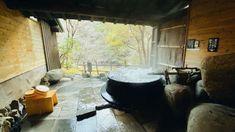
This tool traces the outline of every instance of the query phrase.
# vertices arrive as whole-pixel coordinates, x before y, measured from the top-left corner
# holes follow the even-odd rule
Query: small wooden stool
[[[29,94],[26,94],[25,99],[26,99],[25,103],[26,101],[26,110],[28,114],[28,115],[41,114],[46,113],[53,112],[53,108],[58,102],[57,96],[56,94],[56,90],[51,90],[47,92],[44,96],[36,94],[36,93],[33,92],[35,91],[29,91],[31,92],[30,96]]]

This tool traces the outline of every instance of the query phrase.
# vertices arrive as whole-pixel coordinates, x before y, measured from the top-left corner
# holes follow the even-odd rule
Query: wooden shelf
[[[183,48],[183,46],[177,46],[165,45],[157,45],[158,48]]]
[[[179,25],[165,28],[160,29],[160,31],[169,30],[179,28],[185,28],[186,26],[184,23],[183,25]]]
[[[197,48],[194,48],[190,49],[192,48],[187,48],[188,51],[199,51],[201,49]]]

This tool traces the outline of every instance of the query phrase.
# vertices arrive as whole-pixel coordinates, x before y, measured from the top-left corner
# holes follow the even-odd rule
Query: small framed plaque
[[[199,40],[195,40],[194,47],[195,48],[199,48],[200,44],[200,41]]]
[[[208,52],[217,52],[218,48],[219,40],[219,38],[209,38],[208,41]]]
[[[188,39],[187,44],[187,48],[189,49],[193,49],[195,44],[195,39]]]

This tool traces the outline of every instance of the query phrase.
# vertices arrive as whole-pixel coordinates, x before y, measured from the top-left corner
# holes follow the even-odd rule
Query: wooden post
[[[85,62],[83,62],[84,72],[85,74],[86,72],[86,66]]]
[[[112,61],[110,64],[110,71],[112,71]]]
[[[95,61],[96,69],[97,74],[99,77],[99,73],[97,61]]]
[[[87,62],[87,69],[91,76],[92,68],[92,63],[91,62]]]

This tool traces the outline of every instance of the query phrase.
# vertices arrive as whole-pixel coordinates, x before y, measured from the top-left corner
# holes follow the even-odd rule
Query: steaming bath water
[[[130,67],[126,68],[120,68],[115,71],[112,71],[108,76],[108,81],[107,81],[105,86],[101,88],[101,96],[114,107],[117,108],[125,110],[130,109],[137,109],[154,108],[160,100],[163,94],[164,88],[164,81],[161,76],[157,75],[149,74],[153,72],[152,71],[151,69],[141,68]]]
[[[152,75],[148,74],[154,72],[150,69],[144,68],[137,68],[131,67],[133,68],[127,67],[129,68],[120,68],[115,71],[113,71],[108,75],[109,79],[110,79],[122,82],[133,83],[146,83],[155,81],[160,79],[160,76],[158,75]]]

